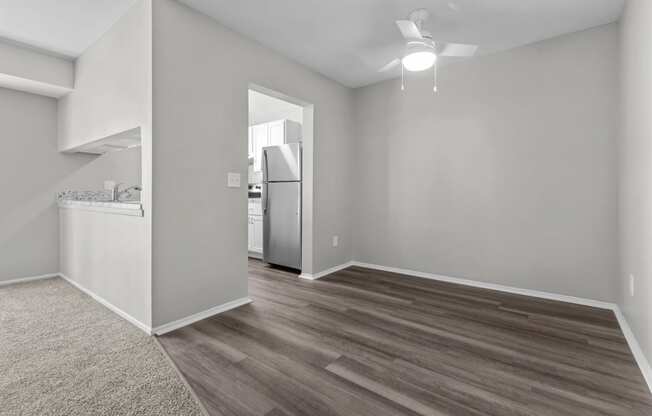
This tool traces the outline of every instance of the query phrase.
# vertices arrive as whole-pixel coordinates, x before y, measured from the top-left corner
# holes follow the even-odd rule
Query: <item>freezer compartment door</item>
[[[301,269],[301,182],[296,182],[264,183],[263,202],[263,258],[265,262],[297,269]]]
[[[263,182],[301,181],[301,147],[300,143],[292,143],[275,146],[271,146],[263,148],[262,162],[263,178]]]

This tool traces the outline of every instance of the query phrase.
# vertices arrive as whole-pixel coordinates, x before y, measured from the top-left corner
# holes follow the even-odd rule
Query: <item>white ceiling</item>
[[[625,0],[251,0],[179,0],[216,19],[230,28],[332,79],[351,87],[362,86],[396,76],[397,72],[380,73],[376,70],[394,58],[402,49],[402,41],[394,22],[416,8],[427,8],[435,17],[426,25],[436,40],[452,42],[480,44],[479,54],[493,53],[540,40],[612,22],[619,18]],[[69,57],[77,57],[115,23],[136,0],[0,0],[0,37]]]
[[[301,123],[303,118],[303,108],[299,106],[277,98],[269,96],[253,90],[249,90],[248,95],[249,117],[249,125],[255,125],[283,119],[287,119]]]
[[[509,49],[514,47],[616,21],[620,16],[625,0],[355,0],[179,0],[215,19],[233,30],[253,39],[330,78],[350,87],[366,85],[396,76],[397,72],[379,73],[378,69],[391,60],[402,50],[401,37],[393,21],[406,17],[413,9],[426,8],[435,16],[426,27],[432,32],[435,40],[462,43],[474,43],[480,45],[479,54],[486,54]]]
[[[0,38],[46,51],[58,55],[73,58],[78,56],[104,34],[129,8],[136,0],[0,0]]]

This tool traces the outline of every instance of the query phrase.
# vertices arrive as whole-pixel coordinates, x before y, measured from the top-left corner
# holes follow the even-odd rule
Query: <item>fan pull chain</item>
[[[405,90],[404,77],[404,67],[402,63],[401,64],[401,91],[403,91]]]
[[[433,92],[437,93],[438,92],[437,81],[437,62],[435,62],[434,66],[433,64],[434,72],[434,77]]]

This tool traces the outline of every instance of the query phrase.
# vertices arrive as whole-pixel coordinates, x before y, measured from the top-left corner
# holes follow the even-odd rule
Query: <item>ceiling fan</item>
[[[401,33],[406,41],[405,49],[402,57],[393,60],[381,68],[378,72],[384,72],[392,69],[401,64],[401,89],[405,90],[404,75],[404,70],[415,72],[424,71],[434,67],[434,85],[433,90],[437,92],[437,60],[438,56],[456,57],[472,57],[476,52],[479,46],[475,45],[440,42],[435,42],[430,32],[424,29],[424,23],[430,18],[430,13],[425,9],[417,9],[410,13],[408,20],[397,20],[396,23]]]

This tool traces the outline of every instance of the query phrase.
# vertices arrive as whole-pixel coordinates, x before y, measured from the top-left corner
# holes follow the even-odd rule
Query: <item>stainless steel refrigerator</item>
[[[264,147],[262,153],[263,188],[262,193],[263,227],[263,260],[268,263],[296,269],[301,269],[301,217],[302,183],[302,156],[300,143],[292,143],[283,145]]]

